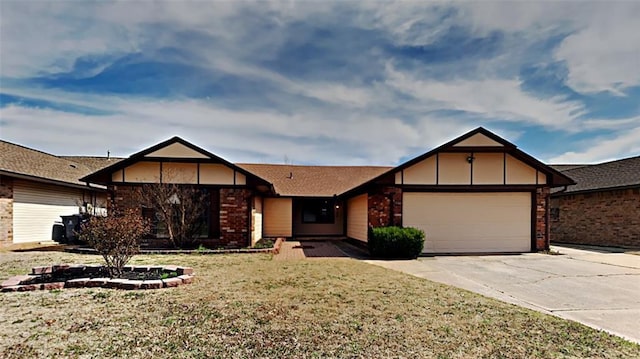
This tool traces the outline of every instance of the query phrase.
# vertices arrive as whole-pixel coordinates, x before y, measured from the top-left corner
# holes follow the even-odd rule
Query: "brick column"
[[[548,250],[550,243],[549,218],[550,220],[549,207],[550,209],[549,199],[550,189],[547,187],[536,189],[536,221],[535,225],[536,231],[536,250]]]
[[[220,244],[228,246],[246,246],[250,245],[250,222],[249,201],[251,197],[251,190],[242,188],[222,188],[220,191]]]
[[[384,186],[376,189],[375,192],[369,194],[368,199],[368,223],[370,227],[393,226],[402,226],[402,189],[394,186]]]
[[[11,245],[13,242],[13,179],[5,176],[0,176],[0,247]]]

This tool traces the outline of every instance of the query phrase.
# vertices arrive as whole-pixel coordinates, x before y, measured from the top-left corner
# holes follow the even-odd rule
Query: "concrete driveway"
[[[606,253],[560,247],[552,247],[563,255],[538,254],[475,256],[450,256],[426,257],[410,261],[389,261],[367,260],[367,262],[461,288],[521,306],[579,322],[594,328],[601,329],[640,344],[640,256],[621,253]]]

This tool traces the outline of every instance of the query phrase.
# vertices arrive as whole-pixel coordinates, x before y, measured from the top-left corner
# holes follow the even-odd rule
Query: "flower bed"
[[[174,287],[184,284],[189,284],[193,281],[194,273],[192,267],[171,266],[123,266],[123,274],[118,278],[111,278],[106,267],[101,265],[67,264],[59,264],[50,266],[33,267],[31,274],[11,277],[0,284],[2,292],[45,290],[68,288],[98,287],[127,290],[144,289],[156,289]]]

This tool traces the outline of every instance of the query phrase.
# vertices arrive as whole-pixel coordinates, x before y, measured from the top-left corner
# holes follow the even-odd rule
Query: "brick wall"
[[[220,241],[222,245],[233,246],[246,246],[250,245],[250,206],[251,190],[242,188],[222,188],[220,191]]]
[[[535,236],[536,234],[536,250],[548,250],[550,243],[550,235],[548,205],[550,189],[546,187],[544,188],[538,188],[536,191],[536,223],[534,224],[536,229]]]
[[[252,193],[249,189],[241,188],[223,188],[219,190],[220,192],[220,238],[214,238],[213,241],[209,240],[203,240],[202,243],[208,243],[213,246],[246,246],[250,245],[250,215],[249,206]],[[141,206],[137,199],[138,198],[136,192],[140,187],[125,185],[117,185],[109,188],[112,192],[110,203],[110,209],[115,208],[122,210],[133,208],[141,210]],[[155,245],[162,245],[162,241],[153,240]]]
[[[139,197],[138,192],[141,188],[136,186],[122,185],[113,185],[108,188],[110,194],[108,200],[108,211],[112,211],[115,209],[121,210],[134,209],[142,209],[138,199]]]
[[[369,193],[368,200],[368,223],[370,227],[392,226],[402,226],[402,189],[394,186],[382,186]]]
[[[555,242],[609,246],[640,247],[640,189],[631,189],[558,196],[552,199],[552,208],[557,209],[557,218],[551,219],[551,231]]]
[[[5,176],[0,176],[0,247],[7,246],[13,243],[13,179]]]

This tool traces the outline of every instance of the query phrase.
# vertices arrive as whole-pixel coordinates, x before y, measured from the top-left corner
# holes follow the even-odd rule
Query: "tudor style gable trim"
[[[340,195],[349,196],[362,192],[368,186],[375,183],[385,183],[389,185],[411,186],[415,185],[442,186],[462,186],[503,185],[520,186],[524,185],[557,187],[570,185],[574,183],[570,178],[518,149],[516,145],[489,131],[481,126],[444,144],[410,160]]]
[[[238,166],[179,137],[176,136],[136,153],[125,159],[82,178],[83,182],[105,184],[116,182],[142,183],[168,180],[170,178],[162,178],[166,173],[173,177],[169,180],[180,183],[234,185],[245,185],[249,182],[272,189],[272,184],[266,180]],[[192,175],[185,175],[185,169],[189,170]]]

